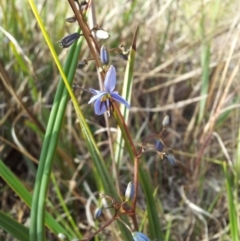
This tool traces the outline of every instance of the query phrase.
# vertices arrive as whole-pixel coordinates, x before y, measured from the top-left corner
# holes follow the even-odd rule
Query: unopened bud
[[[100,50],[100,59],[103,65],[108,65],[109,61],[109,55],[107,49],[106,50],[105,46],[102,46]]]
[[[99,207],[95,210],[94,214],[94,218],[95,220],[99,218],[102,214],[102,210],[103,211],[101,207]]]
[[[65,48],[70,47],[77,39],[78,41],[78,39],[81,35],[78,33],[73,33],[63,38],[59,41],[58,41],[60,45],[60,47]]]
[[[159,140],[156,142],[156,147],[157,151],[162,152],[162,151],[164,147],[163,143]]]
[[[150,240],[144,233],[138,232],[133,232],[132,235],[134,241],[150,241]]]
[[[102,29],[97,29],[95,32],[97,38],[102,39],[108,39],[110,36],[108,32]]]
[[[68,240],[65,234],[59,233],[58,236],[59,239],[62,240]]]
[[[75,16],[71,17],[69,17],[65,19],[66,22],[73,23],[77,20]]]
[[[176,164],[176,160],[174,155],[170,149],[169,151],[165,156],[170,164],[173,166]]]
[[[167,115],[166,115],[163,120],[162,123],[163,127],[167,127],[169,125],[170,121],[170,117]]]
[[[134,196],[134,186],[132,182],[129,182],[126,189],[125,194],[126,201],[132,200]]]
[[[77,68],[82,69],[88,64],[88,61],[87,60],[83,60],[83,61],[78,62],[78,64]]]

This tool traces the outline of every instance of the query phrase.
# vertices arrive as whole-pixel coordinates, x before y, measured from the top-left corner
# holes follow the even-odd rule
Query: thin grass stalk
[[[59,202],[61,205],[68,220],[71,226],[75,233],[76,233],[77,237],[82,238],[82,234],[79,231],[79,229],[77,225],[74,221],[67,207],[59,189],[58,186],[56,179],[53,173],[51,175],[51,179],[53,183],[55,189]]]
[[[239,224],[237,207],[236,204],[239,201],[234,199],[235,186],[234,179],[234,175],[230,174],[229,175],[229,170],[227,169],[227,165],[224,161],[223,165],[223,169],[225,176],[226,183],[227,195],[228,201],[227,199],[228,204],[229,222],[231,237],[232,240],[234,241],[238,241],[240,237],[239,234],[238,226]]]

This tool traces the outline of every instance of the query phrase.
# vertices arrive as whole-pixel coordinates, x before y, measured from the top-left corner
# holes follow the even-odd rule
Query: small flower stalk
[[[108,70],[106,76],[104,83],[104,90],[102,91],[97,90],[90,88],[89,90],[94,96],[89,100],[89,104],[94,102],[94,110],[96,115],[101,115],[105,113],[107,111],[109,116],[110,115],[110,111],[112,106],[112,104],[111,104],[113,100],[119,103],[124,104],[127,108],[131,108],[127,101],[118,94],[118,92],[114,91],[116,84],[116,72],[115,67],[111,65]]]
[[[129,201],[133,199],[134,195],[134,186],[132,181],[130,182],[129,182],[125,192],[125,195],[126,201]]]
[[[150,241],[150,240],[144,233],[140,232],[136,232],[138,231],[134,232],[133,231],[132,236],[134,241]]]

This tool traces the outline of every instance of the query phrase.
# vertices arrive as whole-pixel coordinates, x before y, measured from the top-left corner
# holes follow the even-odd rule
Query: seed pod
[[[126,189],[125,194],[126,201],[132,200],[134,196],[134,186],[132,182],[129,182]]]
[[[94,215],[94,217],[95,221],[97,219],[100,219],[98,218],[102,215],[102,211],[103,211],[101,207],[99,207],[95,210]]]
[[[67,36],[63,38],[59,41],[58,42],[60,45],[60,47],[65,48],[70,47],[81,35],[78,33],[73,33],[69,35],[67,35]]]
[[[167,115],[166,115],[163,120],[162,123],[163,127],[167,127],[170,123],[170,117]]]
[[[109,61],[109,54],[106,48],[104,47],[106,46],[102,46],[100,50],[100,59],[103,65],[108,65]]]
[[[125,46],[124,45],[120,45],[119,48],[120,57],[125,60],[127,61],[128,59],[129,54],[130,50],[125,48]]]

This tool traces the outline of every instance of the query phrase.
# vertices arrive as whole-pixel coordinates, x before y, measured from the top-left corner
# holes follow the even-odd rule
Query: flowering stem
[[[138,191],[138,178],[139,160],[139,156],[136,149],[128,129],[123,117],[119,109],[117,104],[114,101],[113,103],[114,110],[113,113],[115,118],[123,134],[129,154],[134,163],[134,191],[133,204],[131,209],[132,215],[130,215],[133,221],[134,226],[135,230],[138,230],[138,226],[136,218],[135,210],[136,206]]]
[[[78,10],[74,1],[75,0],[68,0],[71,7],[73,11],[84,36],[90,49],[90,51],[96,64],[99,76],[102,80],[98,83],[100,84],[100,88],[102,89],[102,83],[105,78],[105,72],[103,71],[99,71],[100,68],[101,70],[101,63],[99,58],[100,50],[100,49],[95,39],[92,35],[90,30],[84,19],[84,17],[80,11]],[[113,166],[113,172],[114,178],[116,182],[117,191],[119,192],[119,185],[117,173],[117,169],[114,159],[113,161],[114,156],[113,153],[112,140],[110,131],[110,127],[108,119],[108,118],[105,114],[105,119],[107,127],[107,131],[109,143]]]
[[[115,214],[115,216],[107,222],[100,228],[92,234],[86,238],[81,240],[82,241],[86,241],[90,240],[96,235],[106,228],[108,226],[114,221],[118,218]]]

